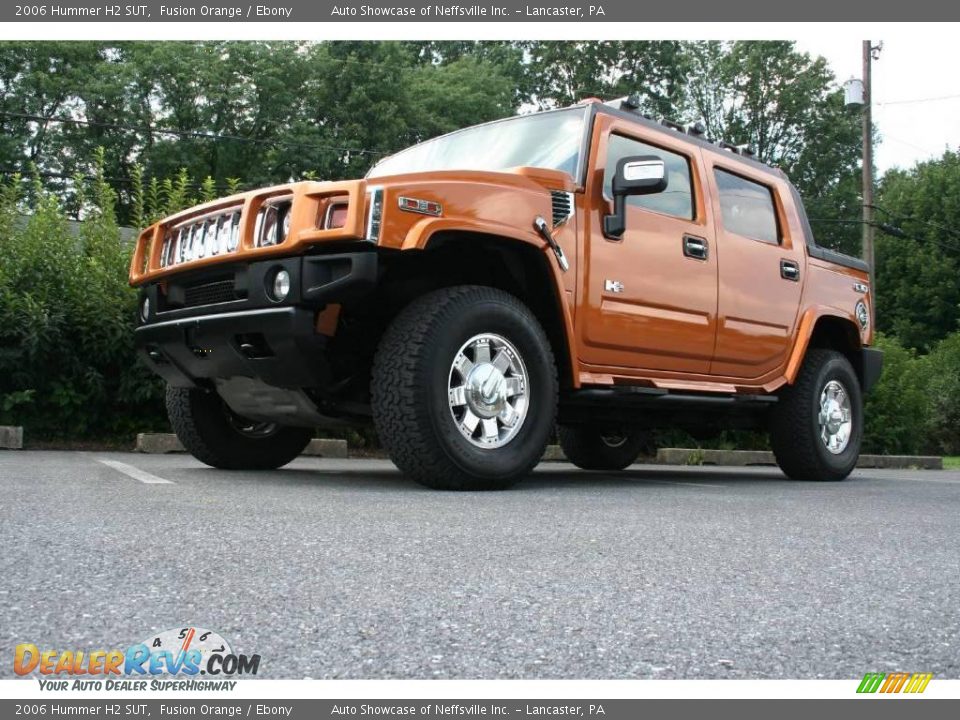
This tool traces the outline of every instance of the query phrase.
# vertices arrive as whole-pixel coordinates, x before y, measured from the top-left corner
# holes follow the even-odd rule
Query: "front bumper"
[[[375,251],[325,255],[313,255],[218,267],[184,274],[144,287],[141,297],[149,300],[150,314],[135,333],[137,346],[149,367],[173,386],[191,387],[198,381],[243,377],[256,378],[271,386],[286,388],[318,387],[325,383],[323,355],[328,338],[316,332],[316,314],[329,303],[348,303],[372,291],[376,284],[378,264]],[[268,289],[276,272],[285,269],[291,277],[291,290],[283,301],[272,300]]]

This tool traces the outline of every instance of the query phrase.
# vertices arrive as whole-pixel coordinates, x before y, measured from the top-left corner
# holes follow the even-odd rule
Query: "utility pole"
[[[863,152],[862,167],[862,196],[863,200],[862,217],[863,221],[862,254],[869,270],[871,293],[876,298],[875,256],[874,243],[875,234],[874,219],[874,192],[872,129],[872,101],[871,70],[872,60],[877,57],[882,45],[873,46],[871,40],[864,40],[863,45],[863,92],[862,135]]]
[[[868,39],[862,42],[862,80],[852,77],[843,84],[844,94],[844,105],[849,106],[861,106],[862,130],[862,256],[868,268],[872,298],[876,296],[875,258],[874,195],[872,127],[872,61],[878,58],[882,46],[882,42],[875,46]]]

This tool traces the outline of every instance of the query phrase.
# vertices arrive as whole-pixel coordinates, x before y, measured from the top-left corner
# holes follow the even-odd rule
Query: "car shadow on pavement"
[[[768,485],[773,481],[790,487],[804,484],[786,479],[776,468],[751,468],[751,472],[742,472],[738,469],[697,470],[667,469],[660,467],[636,467],[617,472],[587,471],[541,465],[534,473],[507,492],[538,491],[548,488],[569,489],[591,486],[649,488],[664,488],[674,485],[685,488],[722,488],[734,485],[740,487],[760,483]],[[370,490],[394,489],[415,492],[443,492],[430,490],[406,478],[396,470],[387,468],[365,469],[287,467],[271,471],[225,471],[208,468],[179,468],[177,475],[184,479],[203,481],[227,481],[232,483],[304,486],[333,489]]]

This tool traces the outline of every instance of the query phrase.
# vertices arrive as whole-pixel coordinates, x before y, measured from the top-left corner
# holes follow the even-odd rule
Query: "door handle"
[[[780,264],[780,276],[784,279],[796,282],[799,281],[800,275],[800,271],[798,263],[791,260],[781,259]]]
[[[686,235],[683,238],[683,254],[687,257],[699,260],[707,260],[708,256],[708,243],[705,239],[694,236]]]

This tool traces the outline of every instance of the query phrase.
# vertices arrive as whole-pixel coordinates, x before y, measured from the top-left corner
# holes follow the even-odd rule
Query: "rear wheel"
[[[588,470],[621,470],[634,463],[640,453],[651,448],[651,437],[648,432],[635,428],[596,428],[588,426],[561,426],[558,430],[559,442],[567,458],[576,466]]]
[[[836,481],[845,479],[855,467],[859,456],[863,430],[862,394],[858,379],[848,359],[839,352],[825,349],[810,349],[807,354],[795,383],[783,391],[772,415],[771,443],[778,465],[788,477],[801,480]]]
[[[167,387],[166,405],[170,421],[177,436],[188,452],[205,464],[222,469],[240,470],[253,469],[274,469],[287,464],[300,455],[313,436],[313,430],[306,428],[292,427],[246,419],[232,412],[216,392],[195,388],[183,388]]]
[[[554,422],[557,400],[556,370],[548,339],[535,317],[516,297],[497,289],[477,286],[462,286],[434,291],[420,298],[401,311],[382,338],[374,359],[371,391],[374,421],[381,442],[394,462],[407,475],[430,488],[454,490],[487,490],[508,488],[529,472],[540,460]]]

